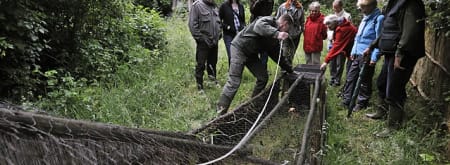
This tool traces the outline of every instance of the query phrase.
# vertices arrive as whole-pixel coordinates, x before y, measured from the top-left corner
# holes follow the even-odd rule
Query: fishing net
[[[202,127],[186,132],[153,131],[144,129],[132,128],[102,123],[97,123],[53,117],[43,114],[27,112],[12,106],[0,104],[0,164],[135,164],[195,164],[207,162],[218,158],[226,154],[234,148],[239,148],[227,157],[213,164],[320,164],[325,136],[324,132],[325,124],[325,88],[324,81],[319,72],[305,71],[301,69],[312,66],[298,66],[296,70],[297,76],[284,76],[275,82],[273,90],[267,88],[257,96],[240,105],[230,112],[206,123]],[[246,134],[250,135],[248,141],[236,147]],[[267,107],[261,116],[259,121],[256,121],[269,97]],[[292,87],[287,91],[283,90],[280,84],[288,84]],[[255,128],[252,132],[248,133],[250,129],[256,123]]]

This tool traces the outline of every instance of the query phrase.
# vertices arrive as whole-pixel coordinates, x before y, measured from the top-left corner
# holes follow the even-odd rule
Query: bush
[[[172,1],[170,0],[135,0],[134,4],[135,3],[137,5],[141,5],[145,7],[154,9],[160,12],[164,15],[167,16],[171,14],[172,12]]]
[[[140,57],[132,57],[128,51],[136,48],[154,50],[164,49],[166,42],[164,38],[164,24],[158,12],[145,8],[133,5],[131,0],[109,1],[68,0],[58,1],[40,1],[20,0],[14,1],[9,0],[0,2],[0,21],[5,25],[0,27],[0,75],[3,79],[0,83],[0,98],[6,98],[17,101],[21,99],[32,100],[40,95],[44,95],[52,88],[48,88],[48,78],[45,73],[49,71],[56,71],[55,75],[61,83],[62,77],[71,77],[76,81],[84,78],[88,84],[97,81],[109,80],[121,65],[126,65]],[[158,58],[156,53],[154,59]]]

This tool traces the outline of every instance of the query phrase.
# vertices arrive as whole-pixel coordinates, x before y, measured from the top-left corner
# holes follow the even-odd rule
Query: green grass
[[[205,94],[199,94],[196,88],[194,75],[195,59],[195,43],[188,30],[186,19],[178,18],[167,18],[167,31],[168,47],[166,52],[162,52],[164,57],[155,62],[150,59],[146,59],[129,67],[122,67],[117,74],[112,84],[103,84],[72,89],[75,100],[64,99],[61,104],[52,103],[53,100],[43,100],[44,104],[55,104],[61,107],[54,113],[58,115],[80,119],[158,130],[177,131],[187,131],[198,127],[216,116],[216,103],[222,89],[217,87],[212,83],[206,83]],[[327,99],[329,116],[327,120],[329,124],[326,154],[324,160],[325,164],[442,164],[446,160],[441,154],[442,148],[449,138],[435,130],[434,117],[441,115],[437,113],[427,113],[433,110],[412,96],[408,103],[408,108],[415,111],[407,110],[409,119],[404,128],[387,139],[374,138],[373,133],[383,128],[385,122],[369,120],[363,114],[374,109],[356,113],[350,120],[345,118],[347,111],[340,106],[340,101],[336,96],[337,88],[329,86]],[[255,79],[246,68],[243,77],[241,86],[230,107],[234,107],[250,98]],[[217,78],[222,86],[226,81],[228,63],[223,41],[219,40],[219,62],[217,66]],[[293,64],[304,63],[304,55],[301,42]],[[274,78],[276,64],[269,59],[269,70],[270,80]],[[274,140],[280,142],[293,132],[280,132],[285,134]],[[137,49],[135,53],[150,53],[150,52]],[[285,145],[274,141],[273,145]],[[326,52],[324,50],[322,59]],[[377,94],[373,94],[374,99]]]
[[[372,120],[365,117],[365,113],[370,113],[375,111],[375,105],[370,106],[366,110],[354,113],[351,119],[346,118],[347,110],[340,106],[340,100],[336,96],[338,90],[335,86],[328,89],[328,111],[329,115],[327,120],[329,124],[326,158],[325,156],[325,164],[422,164],[444,164],[448,161],[440,151],[449,138],[439,133],[436,126],[430,123],[436,124],[436,120],[443,117],[438,112],[439,110],[435,107],[427,105],[428,103],[421,99],[420,96],[415,95],[416,91],[409,89],[410,95],[405,107],[406,117],[403,128],[395,133],[390,138],[378,138],[373,135],[385,127],[385,120]],[[376,89],[372,95],[372,103],[377,98]],[[380,61],[374,78],[377,77],[382,61]]]

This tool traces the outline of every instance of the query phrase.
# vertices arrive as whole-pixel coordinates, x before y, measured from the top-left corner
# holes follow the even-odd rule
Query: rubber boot
[[[217,88],[220,88],[221,87],[218,80],[217,80],[215,76],[211,75],[208,75],[209,80],[213,82]]]
[[[382,99],[380,99],[378,104],[377,107],[377,111],[374,113],[366,114],[366,117],[370,118],[375,120],[384,118],[384,116],[385,118],[388,110],[388,106],[386,102]]]
[[[197,88],[199,91],[203,91],[204,88],[203,83],[203,78],[201,77],[196,77]]]
[[[390,104],[389,107],[389,111],[387,123],[387,128],[386,128],[382,131],[376,134],[377,137],[385,138],[391,136],[393,132],[399,129],[403,119],[404,114],[402,106],[395,104]]]
[[[228,97],[222,94],[219,99],[217,106],[217,113],[218,115],[222,115],[226,113],[227,112],[229,107],[231,103],[231,99]]]

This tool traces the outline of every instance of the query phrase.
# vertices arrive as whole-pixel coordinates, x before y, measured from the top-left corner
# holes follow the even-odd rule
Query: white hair
[[[377,0],[358,0],[357,5],[357,7],[361,7],[363,5],[368,5],[377,6]]]
[[[329,15],[324,18],[324,24],[338,23],[343,21],[344,18],[343,17],[339,17],[334,14],[330,15]]]
[[[309,9],[316,8],[318,8],[316,7],[320,8],[320,3],[317,1],[312,2],[309,6]]]

